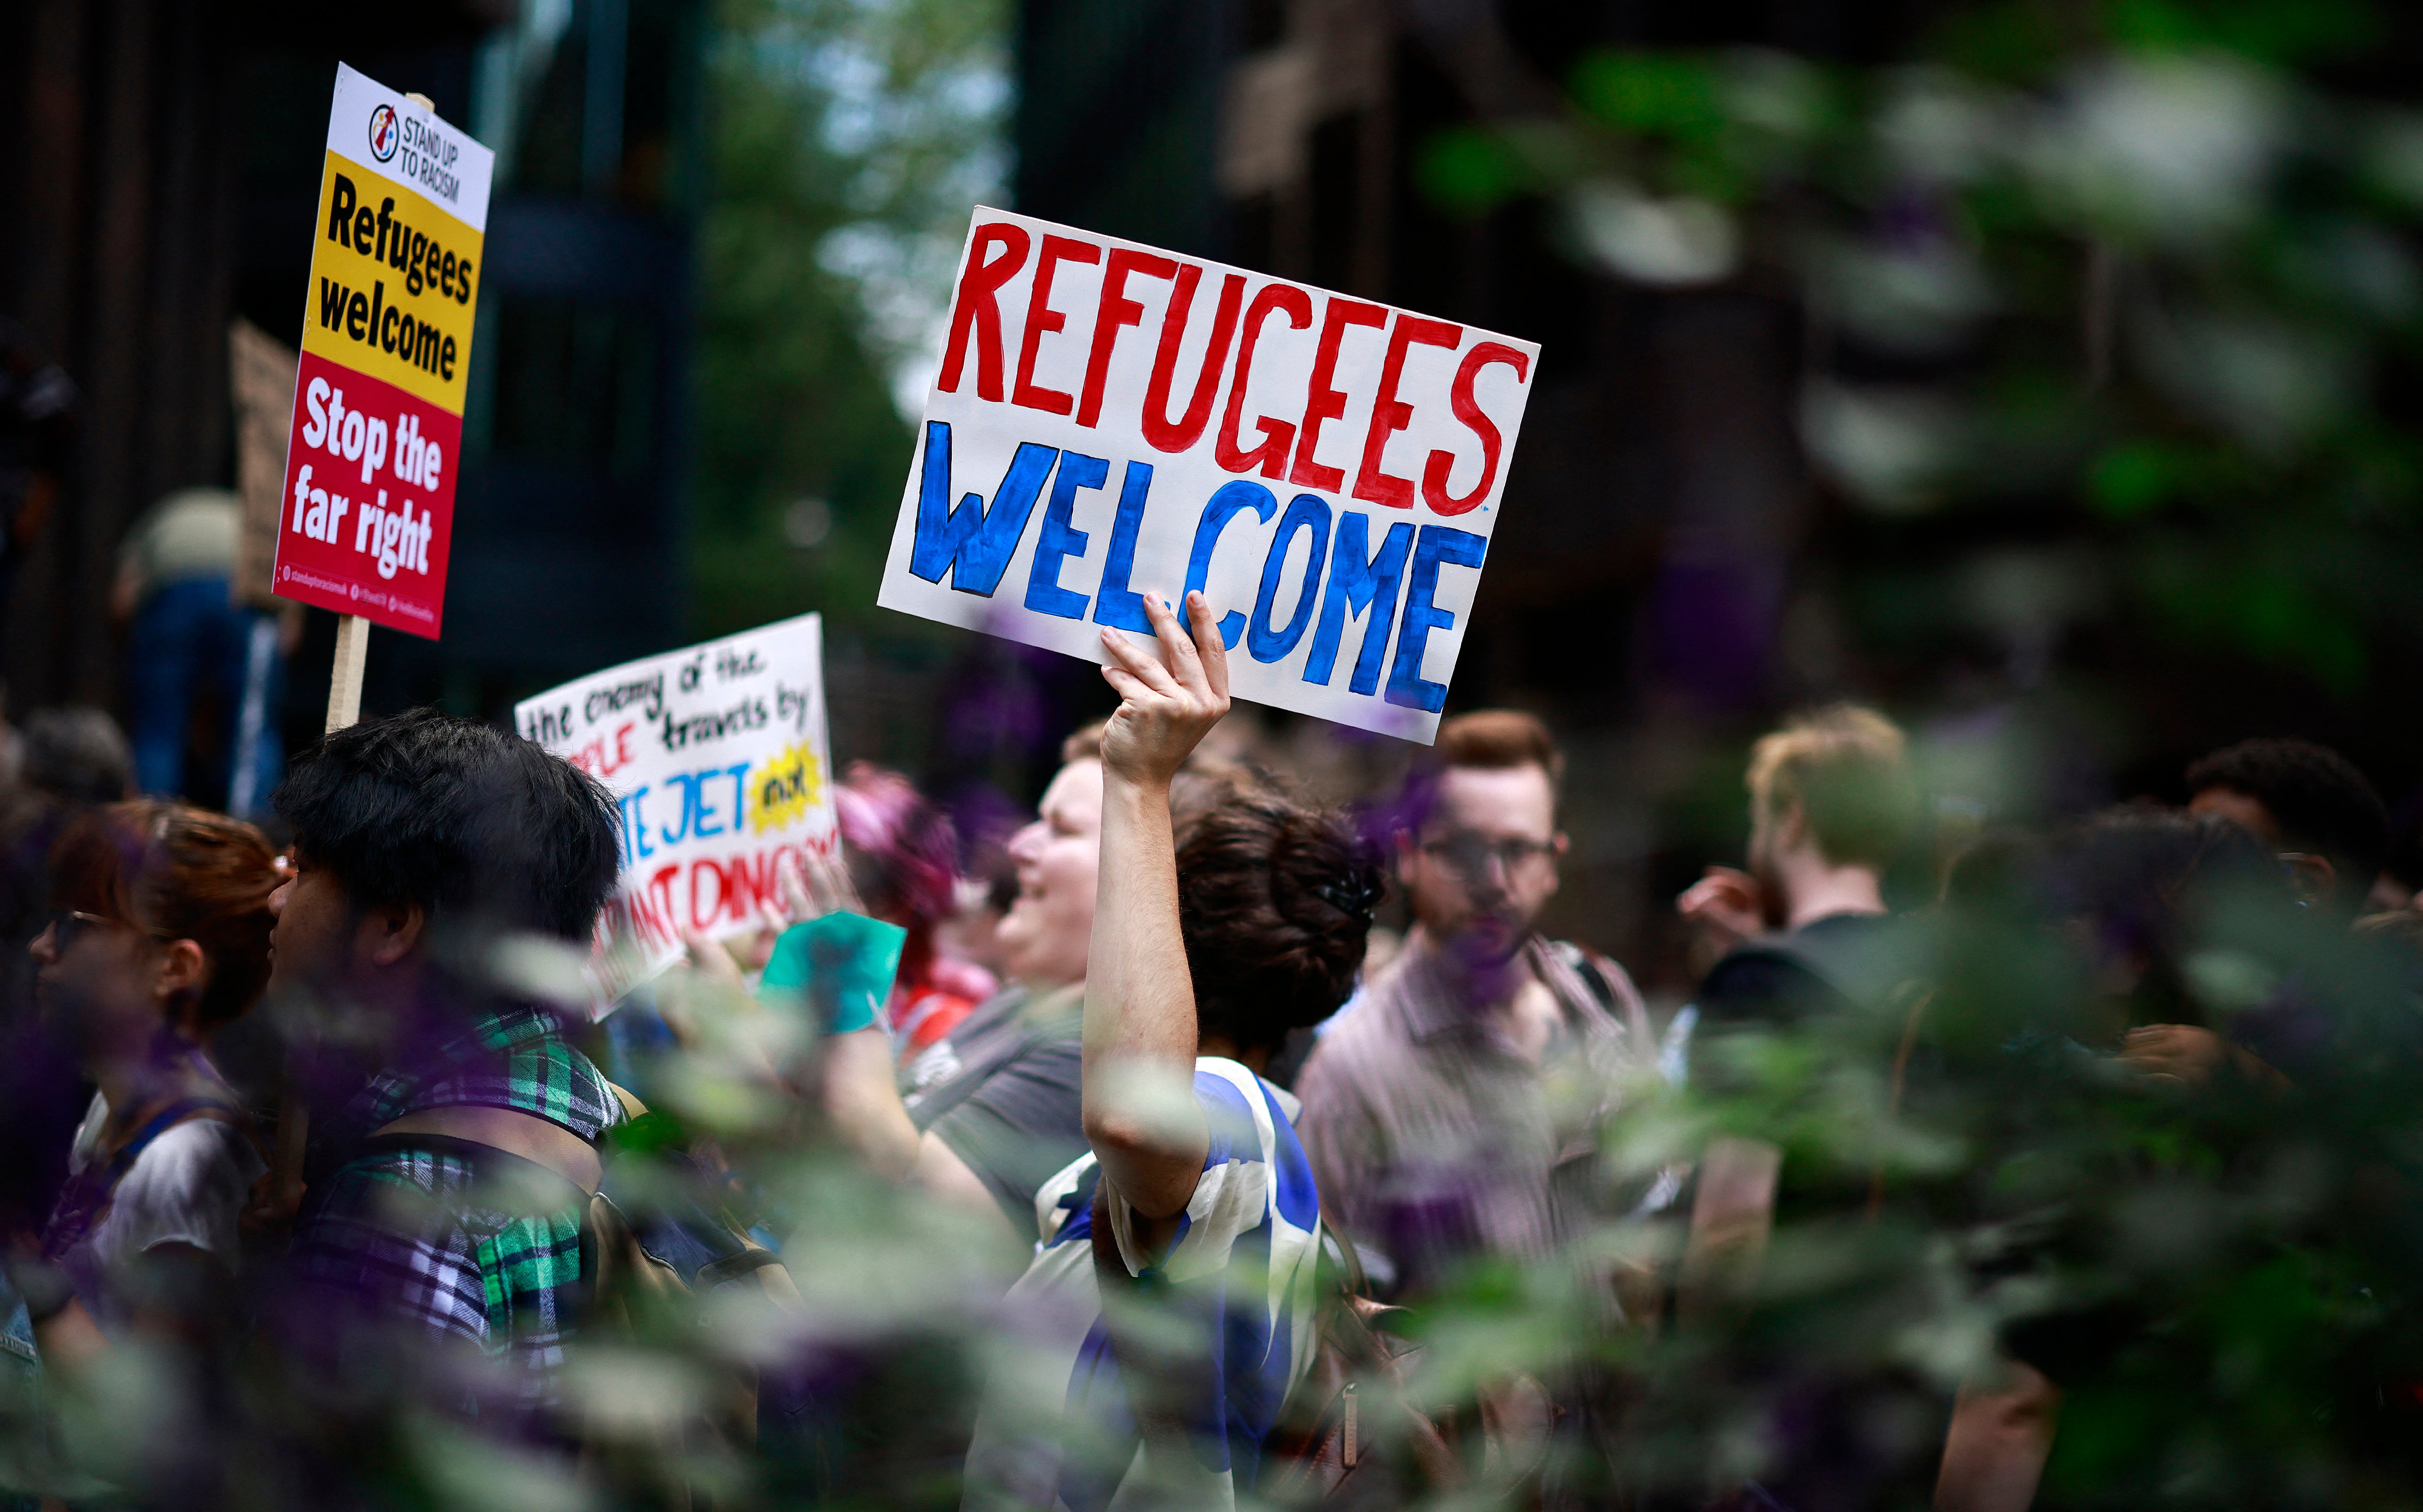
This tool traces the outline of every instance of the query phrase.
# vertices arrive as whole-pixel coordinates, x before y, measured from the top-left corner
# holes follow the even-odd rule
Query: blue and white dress
[[[1201,1421],[1190,1423],[1185,1463],[1146,1465],[1124,1382],[1105,1332],[1092,1243],[1092,1205],[1100,1170],[1089,1152],[1044,1185],[1036,1198],[1041,1240],[1029,1269],[1009,1293],[967,1467],[965,1507],[989,1512],[1010,1508],[1105,1512],[1148,1478],[1173,1505],[1228,1510],[1255,1485],[1264,1441],[1312,1359],[1320,1229],[1318,1195],[1293,1126],[1298,1103],[1235,1061],[1206,1057],[1196,1061],[1194,1092],[1211,1130],[1203,1174],[1172,1239],[1156,1254],[1136,1244],[1132,1211],[1113,1188],[1105,1205],[1119,1254],[1145,1287],[1166,1299],[1158,1315],[1189,1331],[1211,1377]]]

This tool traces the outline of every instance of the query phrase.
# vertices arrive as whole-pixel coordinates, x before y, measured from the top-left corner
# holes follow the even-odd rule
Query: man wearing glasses
[[[1629,1072],[1650,1064],[1655,1051],[1641,999],[1621,968],[1576,946],[1541,937],[1534,922],[1557,890],[1566,838],[1556,826],[1562,757],[1539,719],[1515,711],[1481,711],[1443,721],[1429,760],[1410,776],[1390,823],[1398,872],[1416,922],[1403,950],[1366,988],[1365,1000],[1325,1035],[1301,1075],[1299,1131],[1325,1200],[1363,1251],[1376,1279],[1418,1296],[1459,1262],[1484,1255],[1528,1260],[1544,1257],[1596,1212],[1595,1129]]]

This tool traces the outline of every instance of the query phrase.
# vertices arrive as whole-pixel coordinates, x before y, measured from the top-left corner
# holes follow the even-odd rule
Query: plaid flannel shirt
[[[540,1410],[553,1404],[555,1377],[579,1300],[581,1205],[567,1202],[560,1211],[531,1212],[522,1205],[502,1205],[467,1159],[429,1150],[378,1150],[356,1155],[318,1184],[297,1226],[293,1252],[296,1278],[308,1287],[331,1289],[377,1316],[417,1323],[429,1335],[467,1341],[501,1369],[495,1373],[507,1410]],[[555,1017],[539,1009],[513,1007],[484,1016],[418,1066],[383,1072],[364,1087],[340,1114],[340,1126],[366,1133],[406,1112],[447,1106],[493,1106],[543,1117],[594,1142],[624,1113],[607,1077],[566,1040]]]

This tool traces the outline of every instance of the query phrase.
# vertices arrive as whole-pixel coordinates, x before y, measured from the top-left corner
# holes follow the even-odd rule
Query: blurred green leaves
[[[905,363],[929,343],[924,323],[942,306],[970,205],[997,188],[1006,12],[998,0],[719,0],[708,55],[710,193],[702,226],[691,576],[695,633],[712,636],[815,607],[840,619],[868,618],[912,436],[897,402]]]
[[[1907,62],[1863,71],[1768,52],[1597,52],[1571,67],[1561,111],[1463,125],[1427,144],[1420,182],[1442,206],[1470,216],[1534,203],[1579,261],[1648,288],[1793,289],[1812,322],[1813,360],[1798,415],[1807,455],[1831,491],[1891,532],[1969,514],[1975,533],[2059,530],[2091,545],[2105,622],[2262,661],[2340,699],[2361,696],[2377,669],[2423,658],[2423,600],[2387,586],[2423,572],[2423,554],[2406,529],[2422,473],[2405,438],[2423,351],[2423,119],[2331,88],[2311,70],[2361,57],[2386,35],[2381,13],[2359,0],[2104,0],[2078,7],[2019,1],[1964,8],[1923,36]]]

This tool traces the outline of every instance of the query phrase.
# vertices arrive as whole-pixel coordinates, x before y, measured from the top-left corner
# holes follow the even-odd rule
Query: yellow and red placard
[[[277,595],[433,638],[439,633],[493,154],[464,133],[396,92],[340,64],[332,100],[281,504],[273,587]]]

